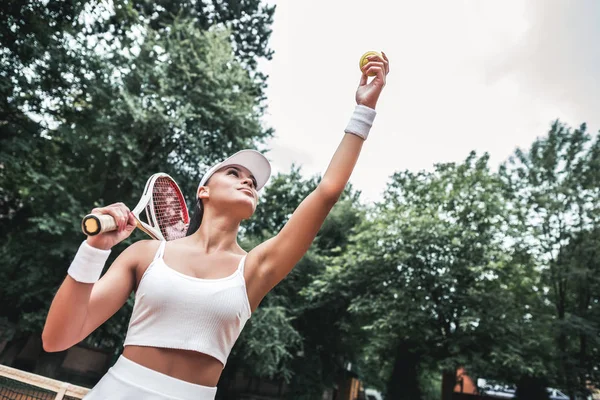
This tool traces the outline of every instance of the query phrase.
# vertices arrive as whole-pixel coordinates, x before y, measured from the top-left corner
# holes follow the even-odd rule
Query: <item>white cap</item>
[[[249,170],[256,180],[256,191],[260,190],[267,182],[271,173],[271,165],[265,156],[256,150],[241,150],[223,161],[216,164],[207,171],[200,181],[198,189],[202,186],[204,186],[208,180],[214,173],[222,168],[233,165],[239,165]]]

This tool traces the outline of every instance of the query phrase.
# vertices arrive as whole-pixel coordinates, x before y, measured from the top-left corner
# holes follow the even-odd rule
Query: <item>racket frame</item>
[[[157,223],[156,215],[154,205],[152,198],[154,185],[158,179],[164,177],[169,179],[175,186],[182,197],[183,211],[185,213],[184,218],[184,223],[189,224],[189,212],[182,192],[175,180],[168,174],[160,172],[152,175],[147,181],[145,185],[144,190],[140,199],[135,207],[132,211],[136,221],[136,227],[140,229],[154,240],[165,240],[165,239]],[[82,222],[82,231],[87,234],[83,226],[87,218],[93,218],[98,219],[98,214],[89,214]],[[140,218],[143,211],[145,213],[146,219],[149,223],[144,222]],[[158,226],[153,226],[148,223],[155,224]]]

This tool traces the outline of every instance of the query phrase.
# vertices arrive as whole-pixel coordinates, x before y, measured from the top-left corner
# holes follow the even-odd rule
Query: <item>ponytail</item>
[[[186,234],[186,236],[190,236],[198,230],[201,224],[203,216],[203,205],[201,199],[197,198],[197,202],[191,217]]]

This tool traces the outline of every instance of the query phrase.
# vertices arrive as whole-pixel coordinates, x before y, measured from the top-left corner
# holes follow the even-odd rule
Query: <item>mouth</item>
[[[237,189],[247,194],[253,198],[254,198],[254,194],[251,189],[245,188],[239,188],[241,189]]]

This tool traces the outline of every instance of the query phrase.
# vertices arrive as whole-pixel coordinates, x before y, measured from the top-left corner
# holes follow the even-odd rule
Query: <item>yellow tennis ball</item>
[[[363,66],[367,64],[370,61],[366,58],[373,55],[381,57],[383,55],[376,51],[369,51],[365,53],[364,53],[360,59],[359,63],[359,67],[362,71]],[[374,76],[377,74],[373,73],[369,73],[368,76]]]

